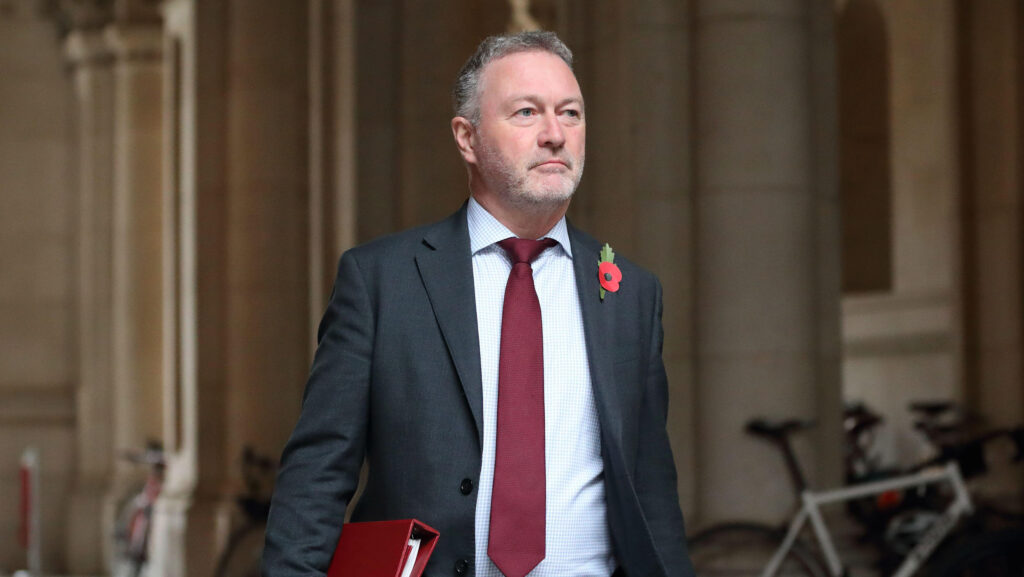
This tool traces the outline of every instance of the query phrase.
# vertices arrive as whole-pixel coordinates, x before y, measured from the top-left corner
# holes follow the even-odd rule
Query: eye
[[[516,116],[527,117],[531,117],[535,115],[535,111],[531,108],[523,108],[516,111]]]
[[[564,112],[568,117],[574,120],[580,120],[582,117],[581,111],[574,109],[565,109]]]

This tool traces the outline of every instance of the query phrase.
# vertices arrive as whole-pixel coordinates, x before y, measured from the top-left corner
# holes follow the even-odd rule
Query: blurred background
[[[238,520],[234,498],[245,491],[244,448],[276,459],[297,417],[318,324],[342,250],[374,237],[447,216],[467,197],[466,174],[450,138],[450,88],[456,72],[484,36],[534,26],[557,31],[574,51],[588,116],[588,167],[570,211],[571,221],[658,274],[665,288],[665,359],[670,379],[670,432],[676,453],[681,504],[691,530],[732,517],[780,522],[796,503],[781,458],[742,430],[750,417],[814,419],[816,427],[796,443],[813,485],[835,485],[844,478],[843,404],[862,402],[884,418],[872,448],[884,462],[911,463],[926,449],[906,407],[913,400],[952,400],[984,426],[1015,426],[1024,421],[1024,174],[1024,5],[1012,0],[0,0],[0,572],[22,568],[19,462],[26,447],[38,450],[41,562],[45,571],[84,575],[110,574],[117,511],[147,473],[122,453],[160,443],[167,469],[150,536],[151,575],[208,575]],[[1021,477],[1003,474],[984,489],[1002,499],[1020,498]]]

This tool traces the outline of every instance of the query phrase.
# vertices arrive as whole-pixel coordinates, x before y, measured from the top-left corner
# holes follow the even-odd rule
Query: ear
[[[466,118],[460,116],[452,118],[451,125],[453,135],[458,149],[466,164],[476,164],[474,144],[473,137],[475,133],[472,123]]]

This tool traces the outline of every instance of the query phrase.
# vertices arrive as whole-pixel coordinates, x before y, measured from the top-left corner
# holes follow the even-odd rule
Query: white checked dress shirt
[[[566,222],[563,217],[545,237],[558,241],[558,246],[547,249],[532,264],[535,286],[541,306],[543,330],[546,482],[546,557],[529,575],[533,577],[608,577],[615,568],[607,520],[598,416],[593,395],[581,313]],[[480,577],[502,577],[500,572],[487,555],[492,488],[495,457],[497,401],[501,324],[505,287],[512,265],[504,251],[494,243],[514,235],[471,197],[468,207],[468,223],[473,268],[481,361],[483,408],[483,449],[475,518],[475,574]]]

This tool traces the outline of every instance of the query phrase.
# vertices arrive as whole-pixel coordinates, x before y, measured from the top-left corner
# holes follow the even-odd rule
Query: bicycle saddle
[[[956,408],[955,402],[946,400],[930,400],[928,401],[913,401],[909,403],[908,408],[913,412],[919,413],[924,416],[933,418]]]
[[[746,431],[750,434],[775,439],[781,439],[787,437],[790,433],[803,430],[814,427],[817,423],[813,420],[789,419],[778,421],[773,421],[762,417],[749,420],[746,425]]]

